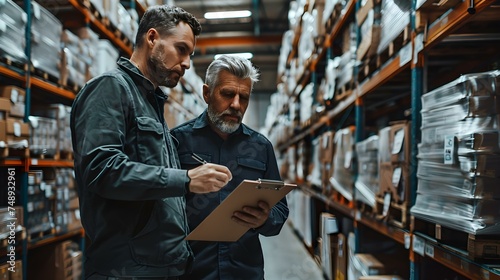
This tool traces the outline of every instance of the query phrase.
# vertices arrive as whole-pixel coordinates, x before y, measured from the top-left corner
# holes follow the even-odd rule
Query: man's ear
[[[153,47],[155,42],[155,40],[157,40],[159,35],[155,28],[150,28],[147,33],[146,38],[146,39],[148,46]]]
[[[204,84],[203,87],[203,97],[206,103],[209,104],[210,98],[210,90],[207,84]]]

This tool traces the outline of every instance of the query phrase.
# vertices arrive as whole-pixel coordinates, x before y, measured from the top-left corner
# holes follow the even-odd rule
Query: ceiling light
[[[233,53],[223,54],[225,55],[232,56],[236,56],[248,59],[251,59],[253,56],[253,54],[249,52],[245,52],[243,53]],[[214,56],[214,59],[218,59],[222,54],[218,54]]]
[[[204,14],[205,19],[214,19],[233,18],[242,18],[249,17],[252,15],[251,11],[247,10],[242,10],[240,11],[233,11],[213,12],[208,12]]]

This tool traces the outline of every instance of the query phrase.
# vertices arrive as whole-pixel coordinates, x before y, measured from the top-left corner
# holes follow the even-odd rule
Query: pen
[[[207,162],[202,158],[198,155],[194,153],[192,153],[192,158],[199,162],[201,164],[207,164]]]

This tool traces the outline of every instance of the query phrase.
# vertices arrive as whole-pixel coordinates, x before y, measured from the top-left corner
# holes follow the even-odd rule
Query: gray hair
[[[259,81],[260,74],[256,68],[252,65],[250,60],[241,57],[229,55],[222,55],[215,59],[209,66],[206,72],[205,82],[208,86],[210,88],[210,92],[212,92],[214,88],[218,86],[219,82],[219,73],[222,71],[226,71],[240,79],[245,79],[250,78],[251,82],[251,91],[253,88],[253,84]]]

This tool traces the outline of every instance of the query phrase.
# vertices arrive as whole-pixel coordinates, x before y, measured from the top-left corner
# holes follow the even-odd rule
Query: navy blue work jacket
[[[232,173],[233,179],[223,188],[219,192],[206,194],[188,194],[186,208],[189,226],[192,230],[211,213],[239,184],[244,179],[256,180],[261,179],[281,180],[272,144],[261,134],[242,124],[237,131],[231,134],[225,141],[212,130],[207,121],[207,112],[205,111],[199,117],[173,129],[172,134],[178,141],[178,154],[183,169],[190,169],[200,165],[191,156],[193,152],[199,155],[208,162],[219,164],[228,167]],[[223,242],[191,241],[190,244],[194,253],[195,260],[191,274],[185,276],[185,279],[195,280],[200,279],[264,279],[263,265],[264,265],[259,235],[268,236],[278,235],[287,218],[289,211],[285,197],[273,208],[267,221],[264,225],[256,229],[251,229],[241,238],[236,242]]]

